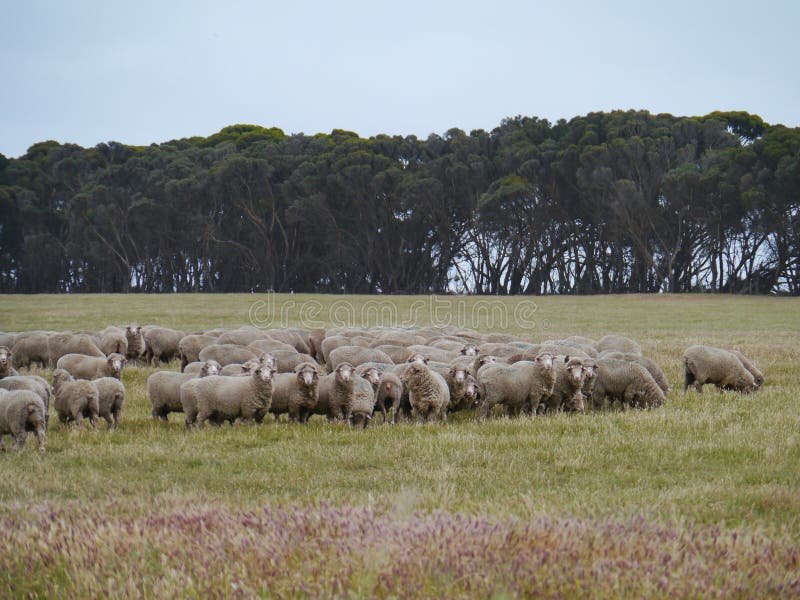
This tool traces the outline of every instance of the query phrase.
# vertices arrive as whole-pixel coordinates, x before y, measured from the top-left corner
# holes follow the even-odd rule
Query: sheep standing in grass
[[[597,342],[596,347],[597,352],[601,353],[605,351],[614,351],[637,354],[642,354],[641,347],[635,340],[621,335],[611,334],[603,337]]]
[[[258,359],[251,359],[242,364],[228,364],[219,371],[219,375],[226,376],[249,376],[262,362]],[[214,361],[207,361],[207,363],[214,363]]]
[[[546,411],[553,412],[564,410],[572,412],[583,412],[585,408],[582,390],[586,373],[584,366],[583,359],[579,357],[557,356],[554,362],[556,372],[553,392],[545,402],[538,407],[540,412]]]
[[[372,418],[376,403],[376,397],[374,389],[371,383],[366,379],[358,375],[354,375],[354,395],[346,417],[350,424],[363,429],[367,427]]]
[[[116,353],[126,356],[127,352],[128,341],[124,329],[114,326],[110,326],[98,332],[98,346],[105,355]]]
[[[202,428],[205,422],[210,420],[214,423],[226,421],[233,423],[236,419],[253,420],[260,424],[269,410],[272,399],[273,370],[269,366],[261,365],[248,377],[207,377],[191,380],[182,385],[182,398],[184,386],[193,386],[197,404],[196,424],[198,428]]]
[[[145,342],[141,326],[135,324],[131,324],[125,327],[125,333],[127,341],[127,351],[125,355],[126,359],[137,363],[144,354],[145,350]]]
[[[186,333],[172,329],[163,327],[151,327],[144,331],[145,348],[144,359],[146,363],[151,363],[157,367],[160,362],[168,363],[172,360],[178,358],[180,355],[179,343]]]
[[[71,375],[77,379],[93,380],[102,377],[112,377],[120,379],[126,360],[122,355],[114,353],[105,358],[86,356],[79,354],[68,354],[60,358],[57,364],[57,368],[68,371]]]
[[[194,362],[200,362],[199,353],[207,346],[217,343],[217,338],[212,336],[199,334],[190,334],[181,338],[178,346],[181,359],[181,371],[184,371],[187,365]]]
[[[553,356],[547,352],[535,357],[533,361],[521,361],[510,365],[498,363],[486,365],[480,369],[476,378],[481,399],[479,418],[485,420],[494,406],[499,404],[505,406],[507,415],[512,416],[520,415],[521,411],[535,413],[539,405],[552,395],[555,378]]]
[[[757,389],[763,385],[764,381],[764,375],[749,358],[739,351],[734,349],[730,351],[739,359],[742,364],[753,376],[755,384]]]
[[[408,365],[401,378],[408,391],[409,402],[412,409],[412,416],[430,422],[437,418],[442,421],[447,421],[447,410],[450,399],[450,393],[447,383],[441,375],[432,370],[426,365],[415,362]]]
[[[395,406],[400,407],[401,401],[403,394],[403,385],[399,377],[394,373],[387,371],[381,374],[376,395],[376,410],[380,410],[383,415],[383,422],[386,423],[387,406]]]
[[[43,377],[32,375],[25,376],[10,376],[0,380],[0,389],[9,391],[24,390],[35,392],[42,401],[45,409],[45,421],[48,422],[49,418],[49,410],[51,395],[51,390],[50,385]]]
[[[313,410],[314,414],[325,414],[329,420],[338,419],[345,419],[354,396],[354,368],[348,363],[342,363],[336,367],[333,373],[320,378],[318,392],[318,401]]]
[[[106,356],[97,345],[93,337],[85,334],[77,334],[70,332],[61,332],[48,335],[49,361],[50,366],[56,365],[63,356],[71,354],[79,354],[91,357],[102,358]]]
[[[160,371],[148,376],[147,385],[148,396],[151,403],[151,418],[167,421],[170,412],[183,412],[184,410],[181,400],[181,385],[187,381],[197,378],[216,375],[219,373],[219,365],[214,361],[201,362],[197,373],[187,371],[183,373],[171,371]]]
[[[329,352],[328,363],[331,368],[336,368],[339,364],[346,363],[356,367],[364,363],[370,362],[389,363],[393,362],[390,356],[380,350],[373,348],[368,348],[357,346],[341,346]]]
[[[212,344],[202,349],[199,354],[200,361],[215,360],[223,367],[229,364],[242,364],[249,360],[259,358],[259,353],[246,347],[230,344]]]
[[[599,355],[603,358],[611,358],[623,360],[636,363],[644,367],[651,375],[661,389],[666,394],[669,390],[669,385],[663,370],[652,360],[639,354],[633,353],[626,353],[615,351],[605,351]]]
[[[44,333],[32,333],[18,336],[11,350],[14,357],[15,364],[19,367],[30,368],[31,365],[39,364],[43,368],[49,365],[50,355],[48,341],[48,335]]]
[[[0,379],[10,376],[15,376],[19,374],[13,367],[12,359],[13,355],[10,349],[5,346],[0,346]]]
[[[699,345],[695,345],[686,349],[684,353],[684,394],[691,384],[700,394],[704,384],[710,383],[715,385],[720,391],[729,390],[746,393],[751,393],[758,389],[754,376],[745,366],[736,354],[726,349]]]
[[[306,362],[295,367],[294,373],[281,373],[275,374],[273,381],[272,402],[269,410],[278,418],[280,414],[288,413],[290,420],[301,423],[307,423],[310,416],[318,401],[319,379],[319,368],[314,362]]]
[[[622,402],[624,406],[631,406],[637,408],[649,408],[661,406],[665,400],[665,395],[648,371],[639,364],[623,360],[606,358],[600,358],[596,360],[598,365],[597,376],[592,394],[592,401],[595,408],[602,407],[606,399],[612,402],[618,400]]]
[[[99,398],[97,389],[90,381],[74,379],[68,372],[62,369],[56,369],[53,374],[54,398],[54,407],[57,412],[62,423],[74,422],[81,427],[84,418],[88,418],[93,428],[96,428],[99,410]]]
[[[112,377],[104,377],[91,381],[98,393],[98,416],[105,419],[108,424],[109,429],[117,429],[119,426],[123,406],[125,399],[125,388],[121,381]]]
[[[7,433],[13,437],[13,450],[21,450],[24,446],[28,432],[34,432],[37,436],[39,451],[45,451],[45,434],[46,426],[44,405],[38,395],[28,390],[10,391],[0,390],[0,450],[5,451],[4,437]]]

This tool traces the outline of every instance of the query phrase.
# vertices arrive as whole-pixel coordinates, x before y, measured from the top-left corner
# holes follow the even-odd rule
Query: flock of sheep
[[[0,333],[0,445],[5,451],[4,436],[10,433],[16,450],[23,446],[28,432],[34,432],[43,451],[51,401],[61,423],[90,421],[93,427],[102,416],[111,428],[118,427],[126,393],[120,377],[125,364],[159,364],[181,359],[181,371],[157,371],[148,378],[147,387],[153,418],[166,420],[171,412],[184,413],[186,428],[248,419],[260,423],[268,413],[304,424],[314,413],[365,428],[378,412],[384,422],[407,418],[428,421],[445,421],[449,412],[475,408],[481,420],[488,418],[497,405],[509,416],[550,412],[597,410],[618,403],[630,408],[653,408],[662,405],[669,385],[660,366],[643,355],[639,343],[621,335],[608,335],[598,340],[577,336],[533,344],[505,334],[483,334],[473,330],[433,328],[399,329],[378,328],[286,329],[217,329],[191,334],[163,327],[133,325],[125,327],[110,326],[98,332],[46,332]],[[693,345],[684,352],[684,393],[690,384],[700,391],[707,382],[720,389],[750,393],[760,388],[765,378],[752,362],[738,351]],[[52,388],[45,378],[15,371],[35,365],[53,369]]]

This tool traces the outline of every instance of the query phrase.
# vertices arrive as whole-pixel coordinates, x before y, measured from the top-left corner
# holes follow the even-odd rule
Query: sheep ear
[[[570,357],[568,356],[570,355],[565,355],[564,361],[565,363],[569,362]]]

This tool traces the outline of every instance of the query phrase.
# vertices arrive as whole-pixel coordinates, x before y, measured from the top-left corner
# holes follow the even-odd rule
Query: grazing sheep
[[[273,340],[264,330],[262,330],[250,327],[229,331],[219,336],[216,343],[221,344],[232,344],[236,345],[247,346],[253,342],[260,340]]]
[[[125,355],[126,359],[138,363],[139,359],[144,355],[146,347],[142,328],[137,324],[131,324],[126,326],[125,333],[128,345],[126,354]]]
[[[38,364],[43,368],[49,366],[49,352],[48,335],[43,333],[30,333],[32,334],[18,336],[16,341],[11,350],[14,357],[14,361],[17,367],[21,367],[29,368],[33,364]]]
[[[447,383],[440,374],[432,370],[426,365],[415,362],[409,364],[403,374],[401,380],[407,388],[409,393],[409,400],[412,410],[412,417],[419,418],[426,422],[430,422],[437,418],[442,421],[447,421],[447,410],[450,399],[450,393]]]
[[[219,365],[214,361],[199,362],[200,367],[197,373],[186,371],[182,373],[171,371],[162,371],[154,373],[147,378],[147,390],[151,405],[151,418],[167,421],[170,412],[184,412],[181,400],[181,385],[188,380],[219,374]]]
[[[113,353],[117,353],[126,356],[128,343],[124,328],[113,326],[109,326],[97,333],[98,339],[98,346],[105,356]]]
[[[597,362],[597,375],[592,394],[592,401],[595,408],[602,407],[606,398],[610,401],[618,400],[622,402],[624,406],[631,406],[637,408],[649,408],[661,406],[665,401],[665,395],[648,371],[639,364],[623,360],[606,358],[599,358]]]
[[[26,390],[10,391],[0,390],[0,450],[5,451],[4,436],[9,433],[13,439],[13,450],[21,450],[24,446],[28,432],[34,432],[38,440],[38,447],[40,451],[45,451],[45,435],[46,425],[44,405],[38,395],[33,392]]]
[[[694,385],[696,390],[701,394],[703,385],[709,383],[713,384],[720,390],[730,390],[745,393],[751,393],[758,389],[754,376],[745,366],[736,354],[726,349],[700,345],[692,345],[684,353],[684,394],[690,385]]]
[[[125,398],[125,388],[121,381],[112,377],[104,377],[91,381],[98,393],[98,415],[107,421],[109,429],[117,429],[119,425],[123,406]]]
[[[61,333],[55,333],[48,336],[49,358],[49,364],[52,366],[57,364],[61,357],[70,354],[79,354],[91,357],[102,358],[106,356],[97,345],[95,341],[90,335],[84,334],[77,334],[70,332],[63,332]]]
[[[202,428],[207,420],[215,424],[228,420],[231,424],[238,418],[245,420],[253,420],[260,424],[269,410],[272,398],[272,389],[273,371],[268,365],[261,365],[248,377],[207,377],[195,379],[185,382],[181,387],[181,397],[183,402],[185,389],[190,388],[196,401],[196,415],[190,415],[185,404],[184,405],[188,427],[190,416],[195,418],[197,428]]]
[[[761,372],[751,360],[739,351],[734,349],[730,351],[739,359],[742,364],[753,376],[757,389],[761,387],[765,381],[763,373]]]
[[[93,380],[102,377],[113,377],[119,380],[127,359],[121,355],[115,353],[105,357],[101,357],[85,356],[81,354],[68,354],[60,358],[57,364],[56,368],[68,371],[71,375],[77,379]]]
[[[539,412],[554,412],[564,410],[571,412],[583,412],[585,408],[582,390],[585,380],[586,371],[584,368],[583,359],[579,357],[557,356],[554,361],[555,371],[555,380],[552,393],[539,407]]]
[[[152,364],[157,367],[161,361],[167,363],[180,356],[180,351],[179,346],[181,339],[186,336],[184,332],[164,327],[148,327],[144,332],[145,348],[144,359],[146,364]]]
[[[226,376],[246,376],[251,374],[262,362],[258,359],[252,359],[242,364],[232,364],[224,366],[220,372],[219,370],[219,375]],[[214,361],[207,361],[210,363]]]
[[[517,416],[523,411],[534,414],[540,404],[552,394],[555,381],[555,375],[552,354],[544,353],[535,357],[533,361],[521,361],[511,365],[498,363],[486,365],[480,370],[476,378],[481,399],[479,418],[485,420],[494,406],[498,404],[505,405],[507,416]]]
[[[74,379],[66,370],[56,369],[53,374],[54,407],[62,423],[75,422],[78,426],[82,426],[84,417],[88,418],[93,428],[96,428],[99,410],[99,397],[97,389],[90,381]]]
[[[637,342],[627,337],[619,335],[606,335],[599,340],[596,345],[596,349],[598,353],[610,350],[628,353],[642,354],[641,347]]]
[[[398,411],[404,409],[410,415],[410,405],[403,407],[402,402],[404,387],[398,375],[389,371],[385,371],[381,376],[376,395],[376,409],[381,411],[383,415],[383,422],[386,423],[387,406],[397,407]]]
[[[290,420],[306,424],[318,401],[319,377],[319,367],[313,362],[306,362],[296,366],[293,373],[279,373],[275,375],[273,381],[272,401],[269,411],[275,415],[276,421],[280,414],[288,413]]]
[[[185,374],[191,374],[198,375],[206,364],[210,364],[216,367],[217,374],[221,373],[222,367],[217,361],[213,360],[206,361],[196,361],[188,364],[185,368],[183,372]]]
[[[4,377],[0,382],[0,389],[11,391],[24,390],[31,391],[37,394],[42,401],[45,408],[45,421],[49,421],[49,410],[51,395],[51,389],[49,383],[42,377],[33,375],[17,376]]]
[[[371,383],[366,379],[358,375],[354,375],[354,394],[352,402],[348,408],[347,419],[350,424],[357,427],[366,428],[371,420],[376,404],[376,398],[375,391]]]
[[[13,367],[13,354],[9,348],[5,346],[0,346],[0,379],[10,376],[15,376],[19,374]]]
[[[259,358],[259,354],[254,350],[241,346],[229,344],[212,344],[202,349],[199,355],[200,361],[215,360],[223,367],[229,364],[242,364],[249,360]]]
[[[600,354],[600,358],[613,358],[636,363],[644,367],[651,375],[661,389],[666,394],[669,390],[669,385],[663,370],[652,360],[639,354],[607,351]]]
[[[354,367],[367,362],[372,362],[393,363],[392,359],[385,353],[376,349],[357,346],[341,346],[331,351],[328,357],[328,363],[330,367],[335,369],[339,364],[348,363]]]
[[[187,365],[194,362],[200,362],[199,353],[207,346],[217,343],[217,338],[209,335],[197,334],[190,334],[181,338],[178,345],[179,351],[181,358],[181,371],[184,371]]]
[[[348,363],[340,363],[331,374],[319,378],[318,401],[313,410],[313,414],[322,414],[327,416],[328,420],[339,419],[345,419],[354,396],[354,367]]]

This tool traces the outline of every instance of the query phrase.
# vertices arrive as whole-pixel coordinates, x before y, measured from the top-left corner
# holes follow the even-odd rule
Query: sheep
[[[51,395],[51,389],[49,384],[43,377],[32,375],[24,376],[10,376],[0,380],[0,388],[9,391],[25,390],[34,392],[39,396],[43,403],[45,408],[45,421],[48,422],[49,418],[49,410]]]
[[[44,406],[39,396],[33,392],[26,390],[10,391],[0,390],[0,450],[5,451],[4,435],[10,434],[13,439],[13,450],[21,450],[24,446],[28,432],[34,432],[37,437],[39,451],[45,451],[45,439],[46,423]]]
[[[278,419],[280,414],[288,413],[290,420],[301,423],[307,423],[310,416],[318,401],[319,377],[319,366],[312,362],[305,362],[296,366],[293,373],[279,373],[275,375],[273,381],[272,402],[269,410]]]
[[[374,411],[380,410],[383,415],[383,422],[386,422],[386,410],[385,403],[379,404],[377,401],[378,390],[382,374],[382,370],[373,364],[366,363],[356,367],[356,374],[365,379],[371,384],[374,394],[376,400],[375,401]]]
[[[326,365],[330,366],[329,354],[335,349],[341,346],[361,346],[365,347],[368,345],[359,341],[353,342],[350,337],[342,335],[334,335],[325,338],[322,342],[321,346],[324,362]]]
[[[284,342],[294,347],[297,352],[304,354],[309,354],[309,346],[297,332],[289,329],[269,329],[264,331],[270,338]]]
[[[354,392],[353,399],[348,408],[346,418],[350,424],[357,427],[366,428],[371,420],[376,406],[376,395],[372,384],[366,379],[358,375],[354,375]]]
[[[56,366],[57,369],[62,369],[68,371],[71,375],[77,379],[82,379],[91,380],[106,376],[120,379],[122,371],[125,365],[126,361],[125,357],[120,354],[113,353],[107,357],[99,357],[85,356],[81,354],[68,354],[60,358]]]
[[[753,376],[757,389],[761,387],[765,381],[763,373],[759,370],[753,362],[738,350],[734,349],[730,351],[739,359],[742,364]]]
[[[171,371],[161,371],[151,374],[147,381],[147,391],[151,406],[151,415],[153,419],[167,421],[170,412],[183,412],[183,406],[181,402],[181,385],[188,380],[220,374],[219,365],[214,361],[199,362],[200,370],[196,373],[186,371],[182,373]]]
[[[344,419],[353,400],[355,390],[354,385],[354,367],[348,363],[341,363],[334,369],[333,373],[320,377],[318,389],[318,401],[313,410],[314,414],[326,415],[328,420],[339,419]]]
[[[592,401],[594,386],[596,382],[598,365],[595,358],[583,358],[584,374],[584,381],[581,390],[584,400],[584,406],[595,407]]]
[[[297,365],[307,362],[315,363],[314,359],[310,355],[297,352],[297,351],[293,349],[291,350],[278,350],[274,351],[270,354],[275,362],[277,372],[288,373],[291,373]]]
[[[128,342],[125,332],[122,328],[114,326],[109,326],[98,332],[98,346],[103,354],[108,355],[113,353],[117,353],[125,356],[127,353]]]
[[[68,354],[79,354],[91,357],[102,358],[106,356],[100,349],[92,337],[86,334],[77,334],[69,332],[61,332],[48,335],[49,361],[50,366],[57,365],[60,358]]]
[[[5,346],[0,346],[0,379],[10,376],[15,376],[20,374],[13,368],[13,354],[9,348]]]
[[[690,385],[694,385],[695,389],[701,394],[704,383],[712,383],[720,390],[730,390],[745,393],[751,393],[758,389],[754,376],[744,365],[737,355],[726,349],[700,345],[693,345],[686,349],[683,356],[684,366],[684,394]]]
[[[592,358],[596,358],[600,355],[593,344],[588,344],[573,337],[559,340],[555,342],[562,347],[571,348],[575,348],[568,353],[571,355],[576,355],[579,351],[582,356]]]
[[[325,363],[321,345],[326,336],[326,330],[322,328],[314,328],[309,333],[309,354],[320,364]]]
[[[245,420],[253,420],[260,424],[269,410],[272,398],[272,389],[273,371],[268,365],[261,365],[248,377],[224,377],[218,376],[193,379],[181,385],[181,397],[186,415],[187,428],[192,422],[199,428],[203,428],[205,422],[209,420],[216,424],[227,420],[232,423],[238,418]],[[191,414],[191,409],[184,401],[185,390],[190,390],[196,404],[196,413]]]
[[[517,416],[522,411],[534,414],[540,404],[552,394],[555,381],[555,374],[553,366],[553,355],[545,353],[536,356],[533,361],[521,361],[511,365],[498,363],[487,365],[480,369],[476,377],[481,401],[479,412],[479,420],[485,420],[494,406],[498,404],[505,405],[507,416]]]
[[[221,373],[222,367],[217,361],[213,360],[206,361],[196,361],[188,364],[185,368],[183,372],[185,374],[191,374],[198,375],[206,364],[214,365],[216,368],[217,374]]]
[[[463,341],[450,339],[439,339],[431,341],[427,344],[431,347],[450,352],[458,352],[466,355],[466,351],[467,346]],[[473,344],[469,344],[470,347],[476,350],[472,354],[477,353],[477,347]],[[425,345],[424,344],[416,344],[418,345]]]
[[[152,363],[156,368],[161,361],[167,363],[180,356],[179,343],[186,333],[165,327],[149,327],[144,330],[143,334],[145,342],[145,348],[144,359],[146,364]]]
[[[599,358],[597,362],[597,374],[592,395],[592,402],[595,408],[602,407],[606,398],[611,401],[620,400],[624,407],[631,406],[637,408],[650,408],[660,406],[664,403],[665,397],[664,393],[647,370],[639,364],[619,359]]]
[[[501,358],[505,358],[511,356],[520,352],[520,347],[507,343],[483,343],[477,347],[479,354],[490,354]]]
[[[18,336],[16,341],[11,349],[14,359],[15,364],[19,367],[30,368],[31,365],[37,363],[43,368],[50,365],[49,352],[48,335],[44,333],[30,333],[32,334]]]
[[[232,364],[224,366],[220,372],[219,370],[219,375],[226,376],[246,376],[251,374],[262,362],[258,359],[251,359],[242,364]],[[214,361],[207,361],[210,363]]]
[[[64,369],[56,369],[53,374],[54,407],[62,423],[75,422],[77,426],[82,426],[84,417],[88,418],[92,427],[96,429],[99,410],[99,397],[97,389],[90,381],[75,379]]]
[[[357,346],[341,346],[330,352],[328,358],[328,363],[330,367],[335,369],[340,363],[348,363],[355,366],[368,362],[377,362],[394,363],[388,355],[381,351],[376,349]]]
[[[413,352],[403,346],[382,344],[373,347],[373,349],[382,352],[389,357],[392,362],[397,363],[404,363]]]
[[[109,429],[117,429],[119,425],[120,420],[125,397],[125,388],[121,381],[112,377],[102,377],[91,382],[98,392],[98,415],[106,420]]]
[[[409,395],[409,400],[412,410],[412,417],[419,418],[426,422],[430,422],[436,418],[442,421],[447,421],[447,410],[450,399],[450,393],[447,383],[441,375],[432,370],[426,365],[415,362],[409,364],[400,379],[408,389]]]
[[[16,342],[18,338],[18,334],[14,333],[0,332],[0,346],[4,346],[10,348],[12,348]]]
[[[247,345],[248,348],[258,353],[259,352],[269,353],[281,350],[298,354],[296,349],[291,345],[281,341],[270,339],[264,339],[258,340],[252,342]]]
[[[416,345],[425,344],[427,339],[413,332],[396,330],[388,330],[390,331],[385,331],[378,335],[374,345],[394,345],[406,347],[412,345]]]
[[[584,398],[582,392],[586,374],[582,358],[574,356],[557,356],[554,361],[555,369],[555,380],[552,393],[539,407],[538,412],[552,412],[564,410],[572,412],[581,412],[585,410]]]
[[[603,358],[612,358],[625,360],[639,364],[645,368],[651,375],[661,389],[666,394],[669,390],[669,384],[663,371],[655,362],[648,358],[638,354],[632,353],[626,353],[614,351],[605,351],[599,355]]]
[[[519,339],[515,336],[510,334],[498,333],[489,333],[484,336],[484,341],[491,343],[499,343],[506,344],[519,341]]]
[[[642,354],[640,345],[635,341],[627,337],[619,335],[606,335],[599,340],[596,345],[597,352],[602,353],[603,351],[610,350],[618,351],[627,353]]]
[[[383,417],[383,422],[386,423],[387,406],[398,407],[398,411],[404,408],[401,403],[403,395],[404,387],[398,375],[389,371],[385,371],[381,376],[376,395],[376,410],[381,410]],[[410,412],[410,406],[406,406],[407,412]],[[396,411],[393,415],[393,420],[395,417]]]
[[[137,324],[131,324],[126,326],[125,333],[128,345],[125,358],[135,363],[143,356],[146,348],[145,342],[141,326]]]
[[[412,353],[422,354],[429,360],[440,362],[449,362],[462,355],[458,352],[443,350],[424,345],[413,345],[408,347],[408,350]]]
[[[195,334],[183,336],[179,342],[178,347],[181,359],[181,371],[184,371],[187,365],[191,363],[200,361],[199,354],[205,347],[216,343],[217,338],[207,335]]]
[[[245,347],[229,344],[213,344],[203,348],[199,354],[200,361],[215,360],[223,367],[229,364],[241,364],[249,360],[259,358],[259,354],[255,351]]]
[[[448,409],[451,412],[473,408],[477,393],[476,380],[463,366],[454,365],[449,367],[443,375],[448,385],[450,393],[450,403]]]
[[[219,336],[216,343],[221,344],[232,344],[246,346],[255,341],[260,340],[273,340],[265,331],[254,328],[243,328],[238,330],[229,331]]]

